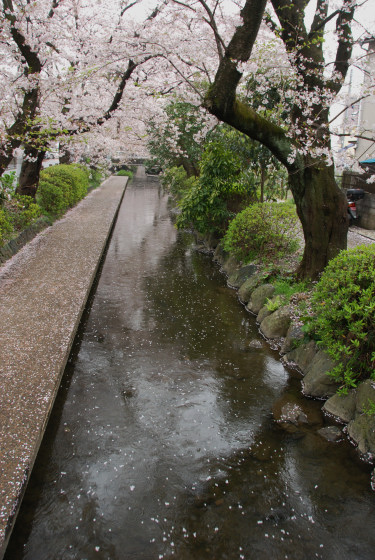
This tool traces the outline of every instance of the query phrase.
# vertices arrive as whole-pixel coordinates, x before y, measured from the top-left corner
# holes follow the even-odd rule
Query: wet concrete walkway
[[[120,204],[125,190],[127,177],[111,177],[63,218],[39,235],[0,269],[0,516],[0,558],[2,558],[31,471],[41,442],[79,322]]]

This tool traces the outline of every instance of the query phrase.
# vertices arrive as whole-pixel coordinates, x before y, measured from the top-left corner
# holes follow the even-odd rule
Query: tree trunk
[[[199,175],[199,170],[196,165],[192,162],[184,158],[182,161],[182,165],[188,177],[198,177]]]
[[[330,259],[337,255],[339,251],[347,247],[348,214],[346,197],[336,184],[334,176],[334,168],[321,162],[315,166],[307,162],[302,172],[289,174],[289,184],[295,200],[297,212],[303,228],[305,243],[303,258],[297,271],[298,277],[302,279],[308,278],[316,279],[328,263]]]
[[[26,147],[25,150],[17,189],[16,190],[16,194],[29,196],[35,199],[38,186],[40,173],[45,155],[45,151],[39,151],[35,148],[31,147]]]

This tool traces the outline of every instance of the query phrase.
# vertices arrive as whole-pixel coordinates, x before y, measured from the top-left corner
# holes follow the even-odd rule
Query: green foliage
[[[37,195],[37,199],[38,203],[44,212],[51,215],[58,216],[62,215],[66,211],[68,207],[66,201],[66,197],[64,191],[64,187],[59,186],[53,183],[41,178],[39,184]]]
[[[133,172],[129,170],[120,170],[115,174],[118,176],[126,176],[130,178],[130,180],[133,176]]]
[[[237,154],[241,161],[242,178],[248,185],[252,185],[255,197],[260,201],[264,201],[280,199],[285,199],[288,188],[287,171],[265,146],[243,134],[228,125],[220,124],[210,136],[210,140],[222,142],[226,147]]]
[[[278,278],[273,284],[275,288],[274,295],[282,295],[285,299],[289,301],[292,295],[306,291],[308,288],[307,282],[296,282],[291,279],[286,279]]]
[[[329,374],[341,385],[341,392],[346,392],[350,388],[356,386],[359,380],[370,377],[375,380],[375,245],[369,245],[341,252],[337,257],[330,261],[317,285],[312,298],[312,305],[313,315],[307,325],[308,331],[316,336],[329,354],[338,364]]]
[[[21,231],[30,225],[38,218],[39,218],[42,212],[40,206],[36,203],[32,197],[19,195],[15,195],[6,205],[6,210],[9,220],[12,225],[14,230]]]
[[[299,247],[296,238],[299,222],[294,208],[284,203],[255,203],[239,213],[229,225],[228,230],[223,240],[223,248],[243,262],[249,262],[255,258],[270,259],[283,256],[294,251]]]
[[[0,205],[2,205],[6,199],[7,200],[13,196],[16,186],[16,173],[17,172],[13,171],[8,173],[3,174],[0,178]]]
[[[39,187],[37,193],[37,200],[42,209],[47,213],[58,216],[65,212],[69,208],[73,206],[86,195],[89,184],[89,170],[84,166],[61,164],[43,170],[40,175]]]
[[[95,188],[97,188],[101,183],[103,179],[103,175],[101,170],[96,168],[90,168],[90,172],[89,183],[90,187]]]
[[[271,299],[267,298],[266,303],[265,305],[268,311],[273,312],[279,309],[285,300],[279,295],[278,295]]]
[[[240,180],[241,162],[238,156],[219,142],[211,142],[203,153],[200,165],[200,174],[199,178],[184,196],[180,202],[181,213],[177,221],[177,227],[183,228],[192,226],[202,234],[213,233],[221,237],[225,232],[230,219],[241,204],[249,201],[248,185]]]
[[[367,406],[364,407],[364,413],[369,416],[371,415],[375,415],[375,403],[373,400],[369,399],[368,398],[368,402]]]
[[[176,200],[180,200],[197,182],[197,179],[194,177],[188,177],[186,172],[181,165],[180,167],[172,167],[165,170],[161,176],[160,181],[164,189],[170,193]]]
[[[0,245],[3,245],[6,241],[13,230],[13,228],[5,211],[1,208],[0,209]]]

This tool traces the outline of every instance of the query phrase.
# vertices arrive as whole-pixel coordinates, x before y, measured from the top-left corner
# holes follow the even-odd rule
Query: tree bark
[[[19,177],[18,186],[16,190],[16,194],[27,196],[29,196],[35,199],[36,193],[38,187],[40,172],[42,168],[42,164],[45,157],[45,152],[29,146],[25,148],[24,154],[24,158],[22,163],[21,172]]]
[[[337,186],[334,175],[334,167],[326,165],[314,166],[306,160],[303,171],[296,173],[289,173],[289,186],[295,199],[297,212],[302,225],[305,242],[303,257],[297,271],[297,276],[302,279],[308,278],[316,279],[326,266],[331,258],[337,255],[339,251],[347,248],[347,241],[348,219],[346,198],[342,191]]]
[[[60,143],[59,164],[70,164],[72,161],[72,154],[67,144],[64,144]]]

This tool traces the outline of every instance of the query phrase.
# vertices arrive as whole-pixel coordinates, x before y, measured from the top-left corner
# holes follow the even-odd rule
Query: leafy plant
[[[39,205],[35,203],[34,199],[32,197],[19,195],[15,195],[6,205],[6,209],[9,220],[15,230],[20,231],[32,224],[41,215],[42,211]]]
[[[313,315],[307,323],[308,331],[316,336],[329,354],[339,364],[329,373],[341,386],[341,392],[346,393],[350,387],[355,387],[360,379],[371,377],[375,380],[375,245],[369,245],[341,252],[337,257],[330,261],[317,285],[312,298],[312,305]]]
[[[251,188],[249,193],[248,185],[240,180],[241,162],[238,156],[219,142],[211,142],[203,153],[200,165],[200,175],[197,181],[182,199],[180,203],[181,213],[177,221],[177,227],[183,228],[192,226],[202,234],[213,233],[221,237],[226,231],[229,221],[242,206],[250,201]]]
[[[308,286],[306,282],[296,282],[292,279],[286,279],[278,278],[273,284],[275,288],[274,295],[280,295],[284,296],[286,300],[290,300],[291,296],[297,293],[303,292],[307,290]]]
[[[187,173],[182,166],[176,167],[167,168],[163,173],[161,177],[161,183],[164,189],[171,193],[172,196],[179,200],[196,184],[197,180],[195,177],[188,177]]]
[[[148,127],[148,148],[154,159],[163,169],[182,165],[189,176],[197,176],[198,172],[198,165],[201,155],[206,134],[207,122],[207,115],[198,107],[188,102],[180,100],[175,100],[168,104],[164,110],[164,118],[163,122],[151,120]]]
[[[228,125],[221,124],[210,134],[210,139],[221,142],[229,149],[234,152],[239,156],[243,170],[243,178],[247,183],[252,185],[254,198],[259,202],[276,200],[277,199],[285,199],[288,187],[287,174],[285,167],[281,165],[268,149],[258,142],[251,139]]]
[[[256,203],[251,205],[237,215],[230,224],[223,240],[223,246],[226,251],[230,252],[241,261],[248,262],[256,258],[268,259],[283,256],[294,251],[298,248],[297,234],[299,221],[294,208],[284,203]]]
[[[267,298],[266,303],[265,305],[268,311],[273,312],[279,309],[283,303],[284,300],[283,299],[280,295],[277,295],[277,296],[271,299]]]
[[[64,189],[57,185],[42,178],[39,182],[39,186],[37,194],[37,201],[43,211],[54,216],[61,216],[68,207],[66,202],[66,198],[64,195]]]
[[[368,404],[364,409],[364,413],[369,416],[371,415],[375,415],[375,403],[373,400],[369,399],[368,400]]]
[[[15,189],[16,177],[16,173],[17,172],[13,171],[8,173],[3,174],[0,178],[0,205],[4,203],[5,200],[7,200],[13,196]]]

